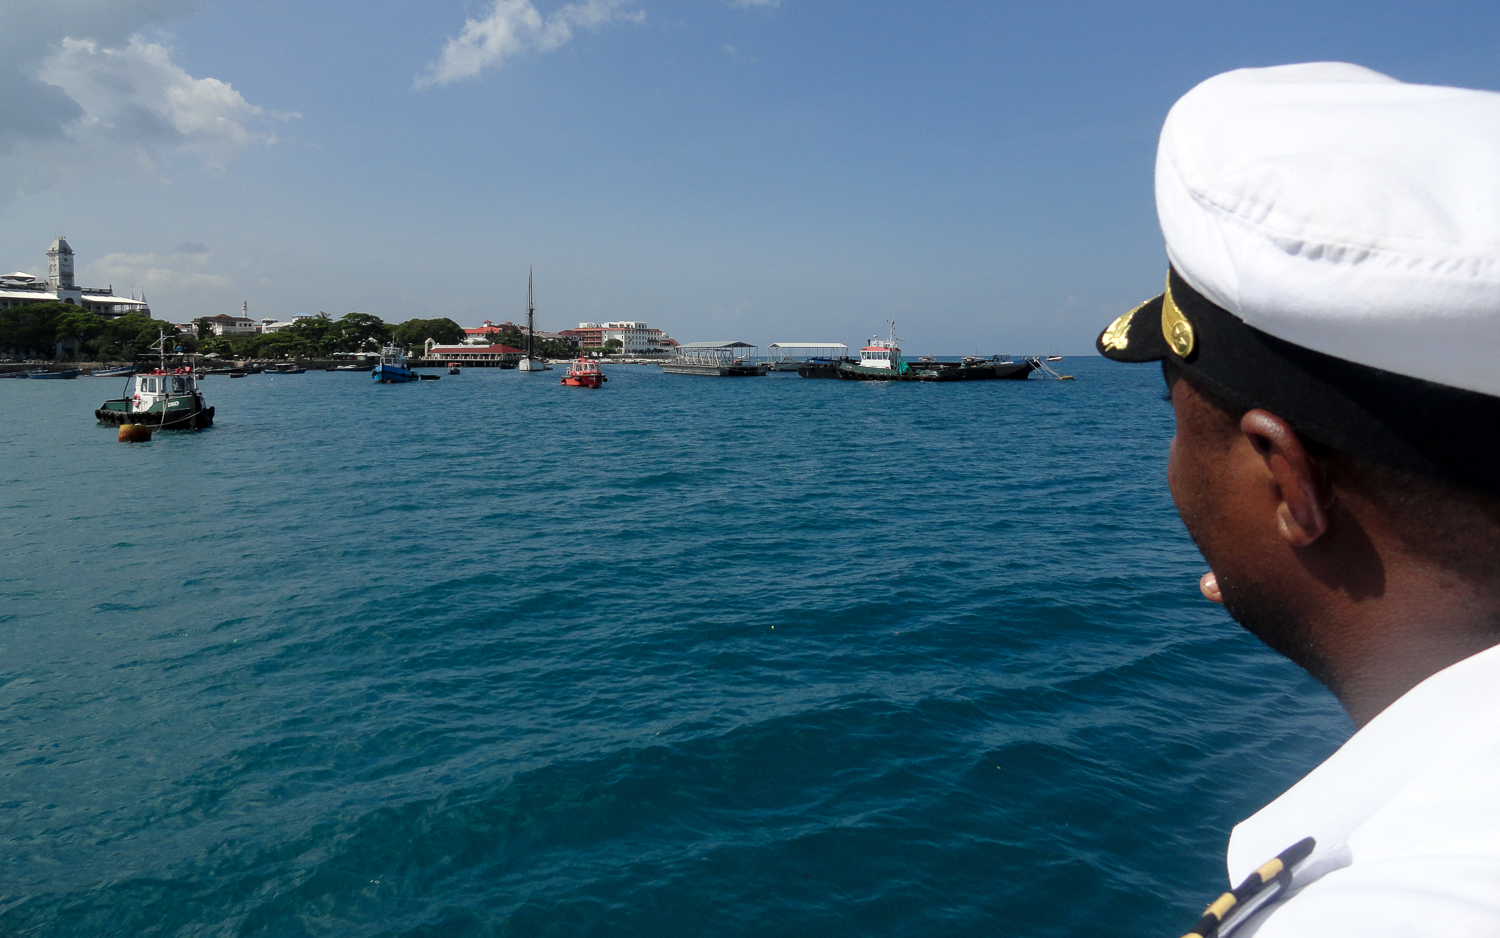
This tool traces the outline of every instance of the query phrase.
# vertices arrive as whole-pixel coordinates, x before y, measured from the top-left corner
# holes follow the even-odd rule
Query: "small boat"
[[[296,362],[290,361],[283,361],[268,365],[263,369],[263,373],[270,374],[301,374],[305,373],[306,369],[299,366]]]
[[[198,386],[191,355],[170,355],[165,351],[167,338],[163,332],[159,341],[150,347],[156,354],[156,363],[137,361],[136,373],[128,378],[122,398],[105,401],[95,414],[98,421],[107,425],[141,424],[154,429],[200,429],[213,425],[214,408],[206,406]]]
[[[37,370],[32,372],[27,375],[29,378],[37,380],[46,379],[74,379],[80,374],[80,370],[73,369],[54,372],[49,372],[42,370]]]
[[[408,366],[406,352],[392,343],[382,348],[379,363],[372,370],[372,379],[378,383],[406,383],[418,381],[418,375]]]
[[[247,372],[229,372],[229,378],[233,379],[237,379],[246,377]]]
[[[599,388],[607,379],[596,360],[585,358],[580,358],[570,365],[569,371],[561,380],[561,385],[576,387]]]
[[[1050,354],[1045,357],[1046,361],[1050,362],[1054,362],[1063,360],[1063,356],[1055,354]]]
[[[110,369],[100,369],[92,372],[92,377],[127,377],[135,374],[135,366],[128,366]]]
[[[458,375],[461,373],[460,366],[456,363],[448,363],[448,375]]]

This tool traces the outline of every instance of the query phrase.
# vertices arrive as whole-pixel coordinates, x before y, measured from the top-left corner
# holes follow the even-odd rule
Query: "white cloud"
[[[595,29],[616,21],[643,22],[644,11],[626,11],[621,9],[627,0],[592,0],[564,5],[546,17],[542,16],[530,0],[496,0],[489,16],[481,20],[468,19],[458,37],[448,39],[438,60],[430,65],[415,79],[415,86],[420,89],[475,77],[485,68],[502,64],[507,59],[526,50],[551,51],[569,41],[575,28]]]
[[[205,245],[184,243],[175,252],[168,254],[147,253],[141,254],[114,253],[106,255],[88,265],[90,279],[109,283],[120,289],[140,291],[157,290],[177,294],[227,288],[233,285],[231,278],[206,270],[212,252]]]
[[[227,83],[214,78],[195,78],[171,61],[170,48],[135,36],[122,48],[104,48],[94,41],[64,38],[56,52],[44,62],[36,77],[66,93],[82,110],[81,116],[63,128],[75,144],[98,148],[125,149],[144,162],[153,163],[178,154],[190,154],[216,167],[248,146],[275,143],[275,131],[267,129],[267,117],[262,108],[249,103]]]
[[[154,175],[179,158],[218,167],[246,148],[275,142],[274,121],[296,115],[268,114],[220,79],[193,77],[172,61],[170,46],[144,38],[141,31],[197,10],[198,0],[3,0],[8,14],[0,35],[0,198],[48,188],[70,172],[106,173],[122,170]]]

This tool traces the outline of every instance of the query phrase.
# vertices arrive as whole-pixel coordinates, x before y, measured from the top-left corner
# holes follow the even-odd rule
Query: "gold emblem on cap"
[[[1185,359],[1193,352],[1195,345],[1195,333],[1192,325],[1176,305],[1172,298],[1169,275],[1166,290],[1163,295],[1161,314],[1161,323],[1163,335],[1170,348],[1180,357]]]
[[[1106,349],[1119,351],[1126,349],[1128,345],[1128,331],[1134,316],[1146,303],[1143,303],[1116,318],[1104,331],[1101,337],[1101,345]]]

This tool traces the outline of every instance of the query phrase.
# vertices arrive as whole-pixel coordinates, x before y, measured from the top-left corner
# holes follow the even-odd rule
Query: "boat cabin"
[[[901,350],[894,345],[878,341],[873,344],[862,347],[860,365],[869,368],[897,369],[901,360]]]
[[[191,368],[180,368],[166,371],[158,370],[137,374],[131,378],[134,386],[129,398],[131,411],[137,413],[190,406],[197,394],[196,378]]]

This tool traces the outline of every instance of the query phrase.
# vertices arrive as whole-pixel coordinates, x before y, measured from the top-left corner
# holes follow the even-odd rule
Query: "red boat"
[[[603,373],[597,361],[586,358],[581,358],[572,363],[568,372],[561,380],[561,385],[597,389],[608,379]]]

